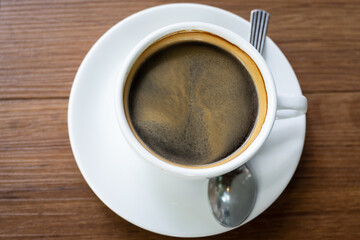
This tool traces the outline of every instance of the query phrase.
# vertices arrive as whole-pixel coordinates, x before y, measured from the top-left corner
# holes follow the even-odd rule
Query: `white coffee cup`
[[[301,95],[278,95],[276,91],[274,80],[268,66],[263,58],[257,50],[247,41],[232,31],[216,25],[198,22],[186,22],[167,26],[152,33],[138,43],[127,57],[119,72],[116,83],[115,90],[115,109],[120,129],[131,146],[142,156],[144,160],[151,163],[164,171],[185,177],[200,178],[209,178],[221,175],[231,171],[239,167],[252,158],[261,147],[269,135],[274,123],[276,119],[295,117],[305,114],[307,110],[307,101],[305,97]],[[133,65],[137,59],[147,48],[160,39],[164,37],[184,30],[187,31],[192,31],[196,30],[210,33],[226,40],[239,48],[250,56],[250,57],[257,66],[262,76],[265,86],[267,98],[267,108],[265,118],[260,131],[256,137],[246,149],[239,154],[233,153],[225,158],[232,159],[228,161],[217,161],[221,164],[207,166],[189,167],[176,164],[163,160],[148,150],[141,144],[132,131],[125,114],[124,102],[123,101],[125,83],[128,75]]]

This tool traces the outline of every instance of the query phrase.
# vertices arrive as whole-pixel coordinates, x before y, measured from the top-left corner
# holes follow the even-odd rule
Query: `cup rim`
[[[119,126],[130,146],[147,161],[167,172],[186,177],[201,178],[209,178],[221,175],[233,170],[244,164],[253,157],[263,144],[267,138],[271,130],[275,120],[277,102],[276,95],[276,89],[272,75],[265,61],[258,51],[247,41],[237,34],[225,28],[212,24],[200,22],[184,22],[166,26],[151,33],[147,36],[135,46],[125,60],[116,78],[115,93],[115,111]],[[147,150],[138,140],[133,133],[126,118],[123,104],[123,89],[129,73],[133,65],[137,59],[148,47],[161,38],[172,33],[183,30],[197,30],[212,33],[226,40],[235,45],[248,54],[257,66],[263,78],[267,95],[267,112],[260,131],[252,143],[239,155],[229,161],[212,167],[202,168],[190,168],[174,165],[166,162],[158,158]]]

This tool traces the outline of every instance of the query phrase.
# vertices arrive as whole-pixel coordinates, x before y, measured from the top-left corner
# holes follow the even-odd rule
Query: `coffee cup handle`
[[[306,113],[307,111],[307,98],[301,95],[296,96],[292,95],[280,95],[278,96],[277,97],[277,108],[276,119],[283,119],[295,117],[300,116]]]

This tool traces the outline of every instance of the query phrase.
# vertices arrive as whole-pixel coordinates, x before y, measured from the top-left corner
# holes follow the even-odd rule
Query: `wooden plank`
[[[159,1],[78,1],[74,0],[60,1],[1,1],[0,28],[0,99],[64,97],[68,96],[75,73],[83,58],[92,45],[103,33],[120,20],[142,9],[169,2]],[[356,0],[336,1],[319,0],[315,1],[304,0],[291,2],[281,0],[273,1],[239,1],[231,0],[226,2],[208,1],[200,2],[223,8],[248,19],[250,10],[256,8],[262,8],[267,10],[272,14],[268,34],[275,41],[288,57],[294,68],[305,92],[331,92],[360,90],[358,78],[360,71],[358,60],[360,56],[360,27],[357,23],[360,19],[359,15],[360,5]]]
[[[68,141],[66,115],[68,101],[64,99],[40,99],[38,100],[14,100],[0,101],[0,239],[171,239],[141,229],[127,222],[108,209],[91,191],[83,179],[74,161]],[[307,95],[309,102],[309,111],[307,117],[307,134],[304,152],[296,174],[283,194],[267,211],[246,226],[222,235],[221,239],[237,239],[239,235],[244,239],[357,239],[360,225],[360,138],[360,93],[319,93]],[[218,235],[206,239],[218,239]]]

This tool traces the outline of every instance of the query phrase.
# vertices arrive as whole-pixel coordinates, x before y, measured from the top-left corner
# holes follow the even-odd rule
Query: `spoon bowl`
[[[221,225],[228,227],[235,227],[241,224],[249,215],[254,206],[257,193],[257,188],[255,179],[248,168],[244,165],[239,168],[229,173],[209,180],[208,191],[210,204],[214,215]]]

